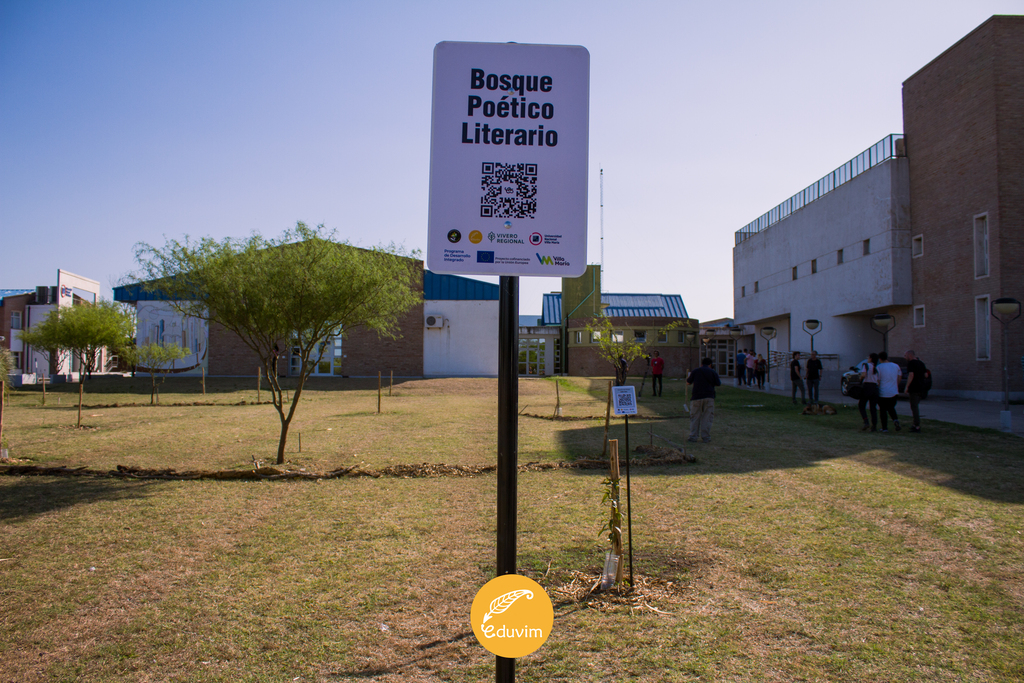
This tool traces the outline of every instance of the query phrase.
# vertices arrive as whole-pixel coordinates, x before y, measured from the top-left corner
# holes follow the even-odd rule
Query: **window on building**
[[[870,255],[871,251],[870,239],[863,240],[863,255],[865,256]]]
[[[745,286],[741,286],[741,298],[744,298],[745,296]]]
[[[583,332],[581,331],[575,331],[574,334],[574,340],[576,344],[582,344],[583,342]]]
[[[817,264],[816,259],[812,259],[811,264],[811,271],[812,275],[817,273]]]
[[[657,342],[662,343],[667,343],[668,339],[668,331],[660,331],[657,336]]]
[[[844,250],[840,248],[837,252],[837,265],[842,265],[844,262]]]
[[[913,310],[913,327],[925,327],[925,306],[921,305],[922,306],[915,306]]]
[[[975,217],[974,222],[974,252],[975,278],[987,277],[990,273],[989,268],[989,242],[987,214]]]
[[[792,269],[792,280],[797,280],[798,278],[798,268],[799,267],[795,266]]]
[[[12,352],[13,368],[17,370],[22,369],[21,364],[21,352]]]
[[[612,337],[611,341],[614,343],[624,343],[624,335],[623,331],[619,330],[612,331]]]
[[[917,235],[912,238],[912,257],[915,258],[922,256],[924,249],[923,245],[924,241],[923,235]]]
[[[678,343],[685,343],[686,339],[684,331],[677,331],[677,339]]]
[[[590,335],[590,343],[599,343],[601,339],[601,331],[593,331]]]
[[[976,356],[977,360],[991,360],[991,354],[989,296],[982,296],[976,297]]]
[[[754,292],[757,293],[759,292],[759,281],[755,281],[754,286]]]
[[[642,342],[646,342],[647,334],[646,330],[634,330],[634,337],[635,341]]]
[[[21,329],[21,317],[22,315],[20,311],[14,311],[11,315],[11,329]]]

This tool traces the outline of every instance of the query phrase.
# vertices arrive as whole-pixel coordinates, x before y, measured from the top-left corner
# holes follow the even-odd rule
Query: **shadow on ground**
[[[0,480],[0,522],[15,522],[53,511],[93,502],[138,499],[149,495],[159,483],[153,482],[128,482],[105,479],[54,477],[5,477]]]
[[[740,474],[778,469],[808,468],[835,458],[854,458],[872,466],[979,497],[1014,504],[1024,503],[1024,459],[1019,438],[996,431],[926,420],[927,429],[919,434],[893,430],[886,434],[860,431],[861,421],[855,407],[840,407],[838,416],[806,416],[784,396],[757,395],[725,388],[719,390],[711,444],[688,443],[689,427],[681,394],[661,398],[641,397],[638,401],[640,414],[630,419],[629,448],[644,444],[685,446],[698,462],[659,470],[685,476]],[[596,457],[600,456],[605,428],[593,421],[559,432],[560,445],[568,452],[584,445]],[[625,446],[626,436],[624,418],[613,418],[608,438],[620,440],[620,450]],[[603,471],[573,470],[579,476],[604,476]]]

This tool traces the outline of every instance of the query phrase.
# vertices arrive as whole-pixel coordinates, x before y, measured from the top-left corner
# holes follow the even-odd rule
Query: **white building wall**
[[[140,301],[136,303],[137,313],[137,324],[136,339],[139,346],[154,343],[164,345],[177,344],[190,350],[190,354],[173,362],[171,368],[175,374],[192,375],[200,375],[208,366],[208,352],[209,329],[207,321],[184,315],[174,310],[170,303],[162,301]]]
[[[424,329],[423,362],[424,376],[498,376],[498,332],[499,306],[497,301],[426,300],[424,304],[424,317],[433,315],[444,318],[444,326],[439,328],[428,328]]]
[[[773,350],[810,350],[810,338],[802,327],[803,320],[816,319],[822,322],[821,331],[814,337],[814,347],[819,353],[838,354],[840,367],[854,364],[870,351],[882,350],[882,337],[868,326],[870,317],[890,307],[912,305],[908,164],[905,156],[887,160],[734,247],[734,315],[737,324],[772,325],[779,329],[779,336],[772,346]],[[760,353],[767,349],[760,337],[756,345]],[[870,240],[870,254],[864,255],[864,240]],[[843,264],[838,264],[838,250],[843,249]],[[797,268],[798,279],[793,280],[792,267]],[[816,260],[816,273],[812,274],[811,261]]]

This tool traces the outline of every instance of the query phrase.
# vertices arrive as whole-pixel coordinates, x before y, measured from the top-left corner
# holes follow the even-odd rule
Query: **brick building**
[[[596,322],[598,326],[608,319],[615,334],[645,340],[649,351],[657,350],[665,362],[665,377],[684,378],[689,370],[699,366],[699,341],[697,337],[698,321],[689,317],[680,295],[600,293],[600,266],[590,265],[583,277],[562,279],[562,293],[555,292],[544,295],[542,325],[562,329],[565,352],[561,365],[565,373],[575,376],[612,376],[615,368],[598,353],[599,346],[587,325]],[[637,361],[630,367],[630,374],[643,374],[645,368]]]
[[[381,373],[398,377],[449,376],[497,376],[498,286],[454,275],[441,275],[425,270],[417,259],[415,279],[423,296],[421,301],[408,310],[398,322],[399,335],[395,340],[380,336],[375,332],[357,327],[327,341],[313,371],[312,376],[371,377]],[[255,376],[261,362],[238,336],[216,323],[183,316],[158,292],[148,291],[139,284],[114,288],[114,300],[134,304],[138,313],[137,336],[139,343],[175,343],[191,350],[190,356],[174,361],[172,371],[177,374],[193,375],[205,372],[212,376]],[[287,340],[280,340],[281,358],[278,368],[280,376],[296,376],[302,360]]]
[[[61,352],[51,358],[49,353],[23,343],[20,337],[20,331],[30,329],[42,321],[56,308],[98,302],[100,290],[99,282],[58,268],[56,285],[35,287],[30,289],[0,290],[0,336],[3,340],[0,344],[12,353],[14,364],[12,380],[16,383],[34,383],[44,376],[60,381],[76,378],[81,366],[81,359],[68,352]],[[106,349],[102,349],[97,360],[97,372],[104,372],[116,360]]]
[[[891,135],[737,232],[734,253],[734,318],[748,333],[739,344],[767,353],[760,329],[775,327],[774,349],[807,351],[811,341],[805,322],[816,322],[815,349],[835,356],[840,371],[887,344],[891,355],[914,349],[933,372],[933,393],[996,400],[1002,398],[1002,327],[989,312],[992,301],[1003,296],[1024,301],[1024,16],[994,16],[903,82],[904,135]],[[1021,358],[1024,354],[1024,318],[1009,327],[1010,389],[1014,398],[1024,398]],[[893,315],[896,324],[884,339],[869,324],[876,314]]]

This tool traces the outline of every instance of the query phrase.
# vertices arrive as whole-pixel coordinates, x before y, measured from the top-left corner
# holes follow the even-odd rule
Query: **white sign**
[[[613,411],[615,415],[633,415],[637,414],[637,405],[635,391],[635,387],[631,386],[619,386],[612,388]]]
[[[435,46],[434,59],[427,263],[428,269],[440,273],[574,277],[585,273],[587,253],[587,181],[589,133],[589,53],[584,47],[503,43],[440,42]]]

